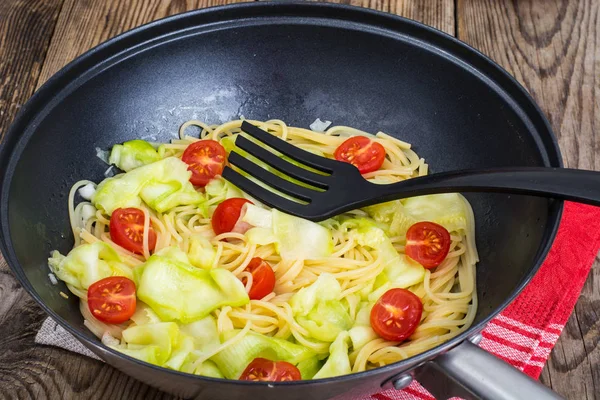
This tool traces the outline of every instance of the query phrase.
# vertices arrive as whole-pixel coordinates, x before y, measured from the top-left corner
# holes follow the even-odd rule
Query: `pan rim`
[[[66,65],[38,89],[22,108],[6,133],[0,148],[0,248],[17,280],[50,317],[96,354],[109,353],[114,356],[156,371],[212,382],[225,382],[240,385],[264,385],[264,383],[211,378],[170,370],[135,359],[106,346],[99,341],[92,341],[63,319],[45,304],[29,282],[13,251],[8,222],[8,195],[17,156],[29,140],[20,134],[51,104],[54,96],[70,83],[74,82],[99,64],[132,48],[160,38],[168,33],[174,34],[183,30],[171,27],[185,21],[193,23],[198,18],[224,16],[223,21],[242,22],[246,19],[262,15],[266,17],[299,16],[310,19],[322,14],[319,18],[341,19],[347,22],[387,29],[404,36],[412,36],[405,31],[411,30],[421,35],[417,40],[425,42],[427,37],[442,41],[434,46],[447,50],[466,65],[472,65],[456,52],[469,56],[482,65],[477,71],[487,67],[485,75],[495,74],[494,84],[499,78],[506,82],[498,87],[511,89],[511,99],[519,106],[528,106],[531,111],[522,110],[527,117],[537,117],[541,130],[548,134],[538,138],[544,142],[539,151],[544,150],[555,160],[545,161],[549,166],[562,167],[563,163],[557,140],[547,119],[537,104],[529,94],[508,72],[482,53],[455,38],[437,29],[403,17],[365,8],[327,3],[306,3],[299,1],[280,2],[260,2],[235,4],[202,9],[179,14],[148,23],[116,36],[89,50]],[[478,323],[446,342],[410,358],[368,371],[331,378],[292,382],[274,383],[275,386],[294,386],[322,384],[363,378],[389,372],[391,376],[412,368],[459,344],[480,331],[512,302],[531,280],[545,259],[557,233],[563,209],[563,200],[549,201],[548,224],[545,231],[532,268],[503,303]],[[161,33],[164,28],[172,30]],[[512,96],[520,96],[519,101]],[[82,73],[73,73],[80,69]]]

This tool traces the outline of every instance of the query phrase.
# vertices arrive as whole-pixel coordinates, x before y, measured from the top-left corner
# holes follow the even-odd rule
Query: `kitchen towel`
[[[575,305],[587,276],[600,247],[600,208],[565,201],[564,212],[555,242],[547,258],[531,282],[516,299],[500,314],[490,322],[484,331],[480,347],[490,352],[535,378],[539,377],[548,357]],[[36,343],[57,346],[92,357],[98,358],[49,317],[43,324],[35,339]],[[409,387],[401,391],[392,389],[369,396],[364,400],[435,400],[418,382],[413,382]]]

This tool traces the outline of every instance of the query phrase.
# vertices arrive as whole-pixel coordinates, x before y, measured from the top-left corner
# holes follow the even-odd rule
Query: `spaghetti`
[[[330,273],[339,283],[343,292],[338,300],[346,304],[351,319],[358,317],[359,293],[369,287],[385,267],[377,249],[362,245],[351,234],[352,230],[336,219],[327,222],[333,238],[333,253],[328,257],[306,260],[281,258],[274,244],[258,245],[251,243],[246,235],[232,232],[215,235],[211,227],[211,213],[223,197],[208,197],[203,207],[192,205],[177,206],[161,214],[143,204],[141,208],[145,216],[143,254],[134,254],[111,241],[109,231],[110,217],[85,200],[75,206],[75,195],[80,188],[93,183],[85,180],[74,184],[68,197],[70,222],[75,238],[75,246],[102,241],[114,248],[128,267],[134,268],[144,263],[151,255],[148,242],[148,232],[151,226],[157,234],[155,252],[173,245],[188,253],[191,236],[200,234],[209,240],[216,253],[212,266],[226,269],[245,282],[246,291],[252,286],[252,276],[245,269],[254,257],[260,257],[272,266],[276,279],[274,292],[259,300],[253,300],[241,307],[222,307],[213,311],[219,333],[235,329],[239,332],[209,354],[204,353],[194,362],[198,365],[213,355],[240,340],[250,332],[291,340],[319,354],[327,354],[330,343],[314,340],[306,328],[297,322],[289,302],[294,294],[314,283],[321,274]],[[359,372],[399,361],[433,348],[468,329],[472,322],[477,308],[475,268],[478,259],[474,238],[474,217],[469,203],[460,196],[466,215],[466,229],[451,231],[450,250],[446,258],[436,269],[426,270],[423,281],[408,288],[422,300],[423,310],[421,322],[410,338],[400,344],[379,338],[373,339],[360,348],[351,350],[349,356],[352,372]],[[353,128],[342,126],[333,127],[322,133],[290,126],[279,120],[249,122],[305,150],[332,158],[337,147],[349,137],[356,135],[367,136],[385,148],[386,158],[378,170],[364,174],[365,179],[382,184],[396,182],[427,174],[428,166],[411,148],[410,144],[380,132],[373,136]],[[223,142],[240,133],[242,120],[231,121],[220,125],[211,125],[192,119],[181,126],[178,139],[161,146],[164,157],[180,157],[191,143],[207,139]],[[112,325],[101,322],[93,317],[87,307],[85,290],[71,286],[70,291],[81,298],[81,310],[87,327],[101,339],[107,331],[114,338],[121,339],[121,332],[131,324]],[[398,254],[404,253],[407,238],[401,234],[389,237]],[[369,218],[366,210],[356,210],[346,215],[357,218]],[[199,137],[190,136],[189,131],[193,126],[200,130]]]

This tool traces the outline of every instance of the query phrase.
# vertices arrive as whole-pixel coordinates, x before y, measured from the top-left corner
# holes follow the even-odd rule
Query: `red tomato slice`
[[[378,170],[384,162],[386,154],[384,147],[379,143],[375,142],[364,136],[354,136],[345,141],[335,150],[334,155],[336,160],[349,163],[357,167],[362,174]]]
[[[144,214],[142,210],[135,208],[117,208],[112,214],[110,221],[109,228],[111,239],[118,245],[128,250],[137,254],[143,254]],[[157,240],[157,236],[152,226],[149,226],[148,237],[148,247],[150,251],[154,250]]]
[[[451,242],[450,234],[443,226],[430,222],[418,222],[409,228],[406,235],[406,239],[405,254],[428,269],[433,268],[441,264],[448,254]]]
[[[261,299],[273,291],[275,284],[275,276],[273,270],[269,264],[260,257],[254,257],[245,270],[251,273],[253,278],[252,285],[248,294],[250,299],[257,300]],[[244,278],[243,280],[244,284],[246,283]]]
[[[211,224],[216,235],[227,232],[231,232],[240,217],[242,208],[245,203],[253,204],[252,202],[244,198],[230,198],[220,203],[215,210],[213,214]]]
[[[283,361],[273,361],[262,358],[255,358],[246,368],[241,375],[239,379],[249,381],[288,381],[301,380],[301,373],[295,366],[290,363]]]
[[[112,276],[100,280],[92,284],[88,289],[88,306],[90,311],[95,318],[106,323],[119,324],[129,320],[136,310],[136,290],[134,282],[126,277],[118,276]]]
[[[388,291],[380,297],[373,307],[370,316],[370,322],[373,329],[378,335],[387,340],[392,341],[402,341],[408,338],[415,330],[419,324],[422,314],[423,307],[421,299],[410,291],[405,289],[395,288]]]
[[[212,179],[216,176],[222,174],[226,161],[227,155],[226,151],[221,144],[213,140],[202,140],[192,143],[187,147],[182,156],[182,161],[189,165],[188,169],[193,173],[190,179],[191,183],[197,186],[204,186]]]

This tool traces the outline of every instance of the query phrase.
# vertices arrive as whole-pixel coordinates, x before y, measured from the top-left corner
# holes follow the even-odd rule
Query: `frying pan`
[[[559,149],[548,122],[524,89],[494,62],[450,36],[410,20],[378,12],[344,6],[296,2],[268,3],[259,2],[201,10],[163,19],[125,33],[84,54],[52,77],[25,105],[7,133],[0,151],[1,249],[18,280],[47,313],[97,355],[115,367],[148,384],[184,397],[287,399],[355,398],[390,387],[403,388],[415,377],[439,398],[455,395],[471,398],[542,398],[553,394],[472,344],[488,321],[508,305],[530,280],[546,256],[555,235],[562,211],[562,202],[525,196],[494,194],[468,194],[476,216],[477,242],[481,259],[477,271],[478,311],[471,328],[448,342],[409,359],[367,372],[323,380],[267,384],[220,380],[179,373],[140,362],[108,348],[84,327],[75,296],[65,300],[58,293],[68,291],[62,283],[55,287],[48,280],[47,258],[52,248],[67,253],[74,242],[68,225],[67,194],[71,184],[80,179],[102,180],[106,166],[95,155],[95,149],[136,138],[166,141],[176,136],[180,124],[195,117],[214,124],[243,116],[254,119],[279,118],[294,126],[307,126],[318,117],[369,131],[381,130],[411,143],[435,172],[480,167],[532,166],[562,166]]]

